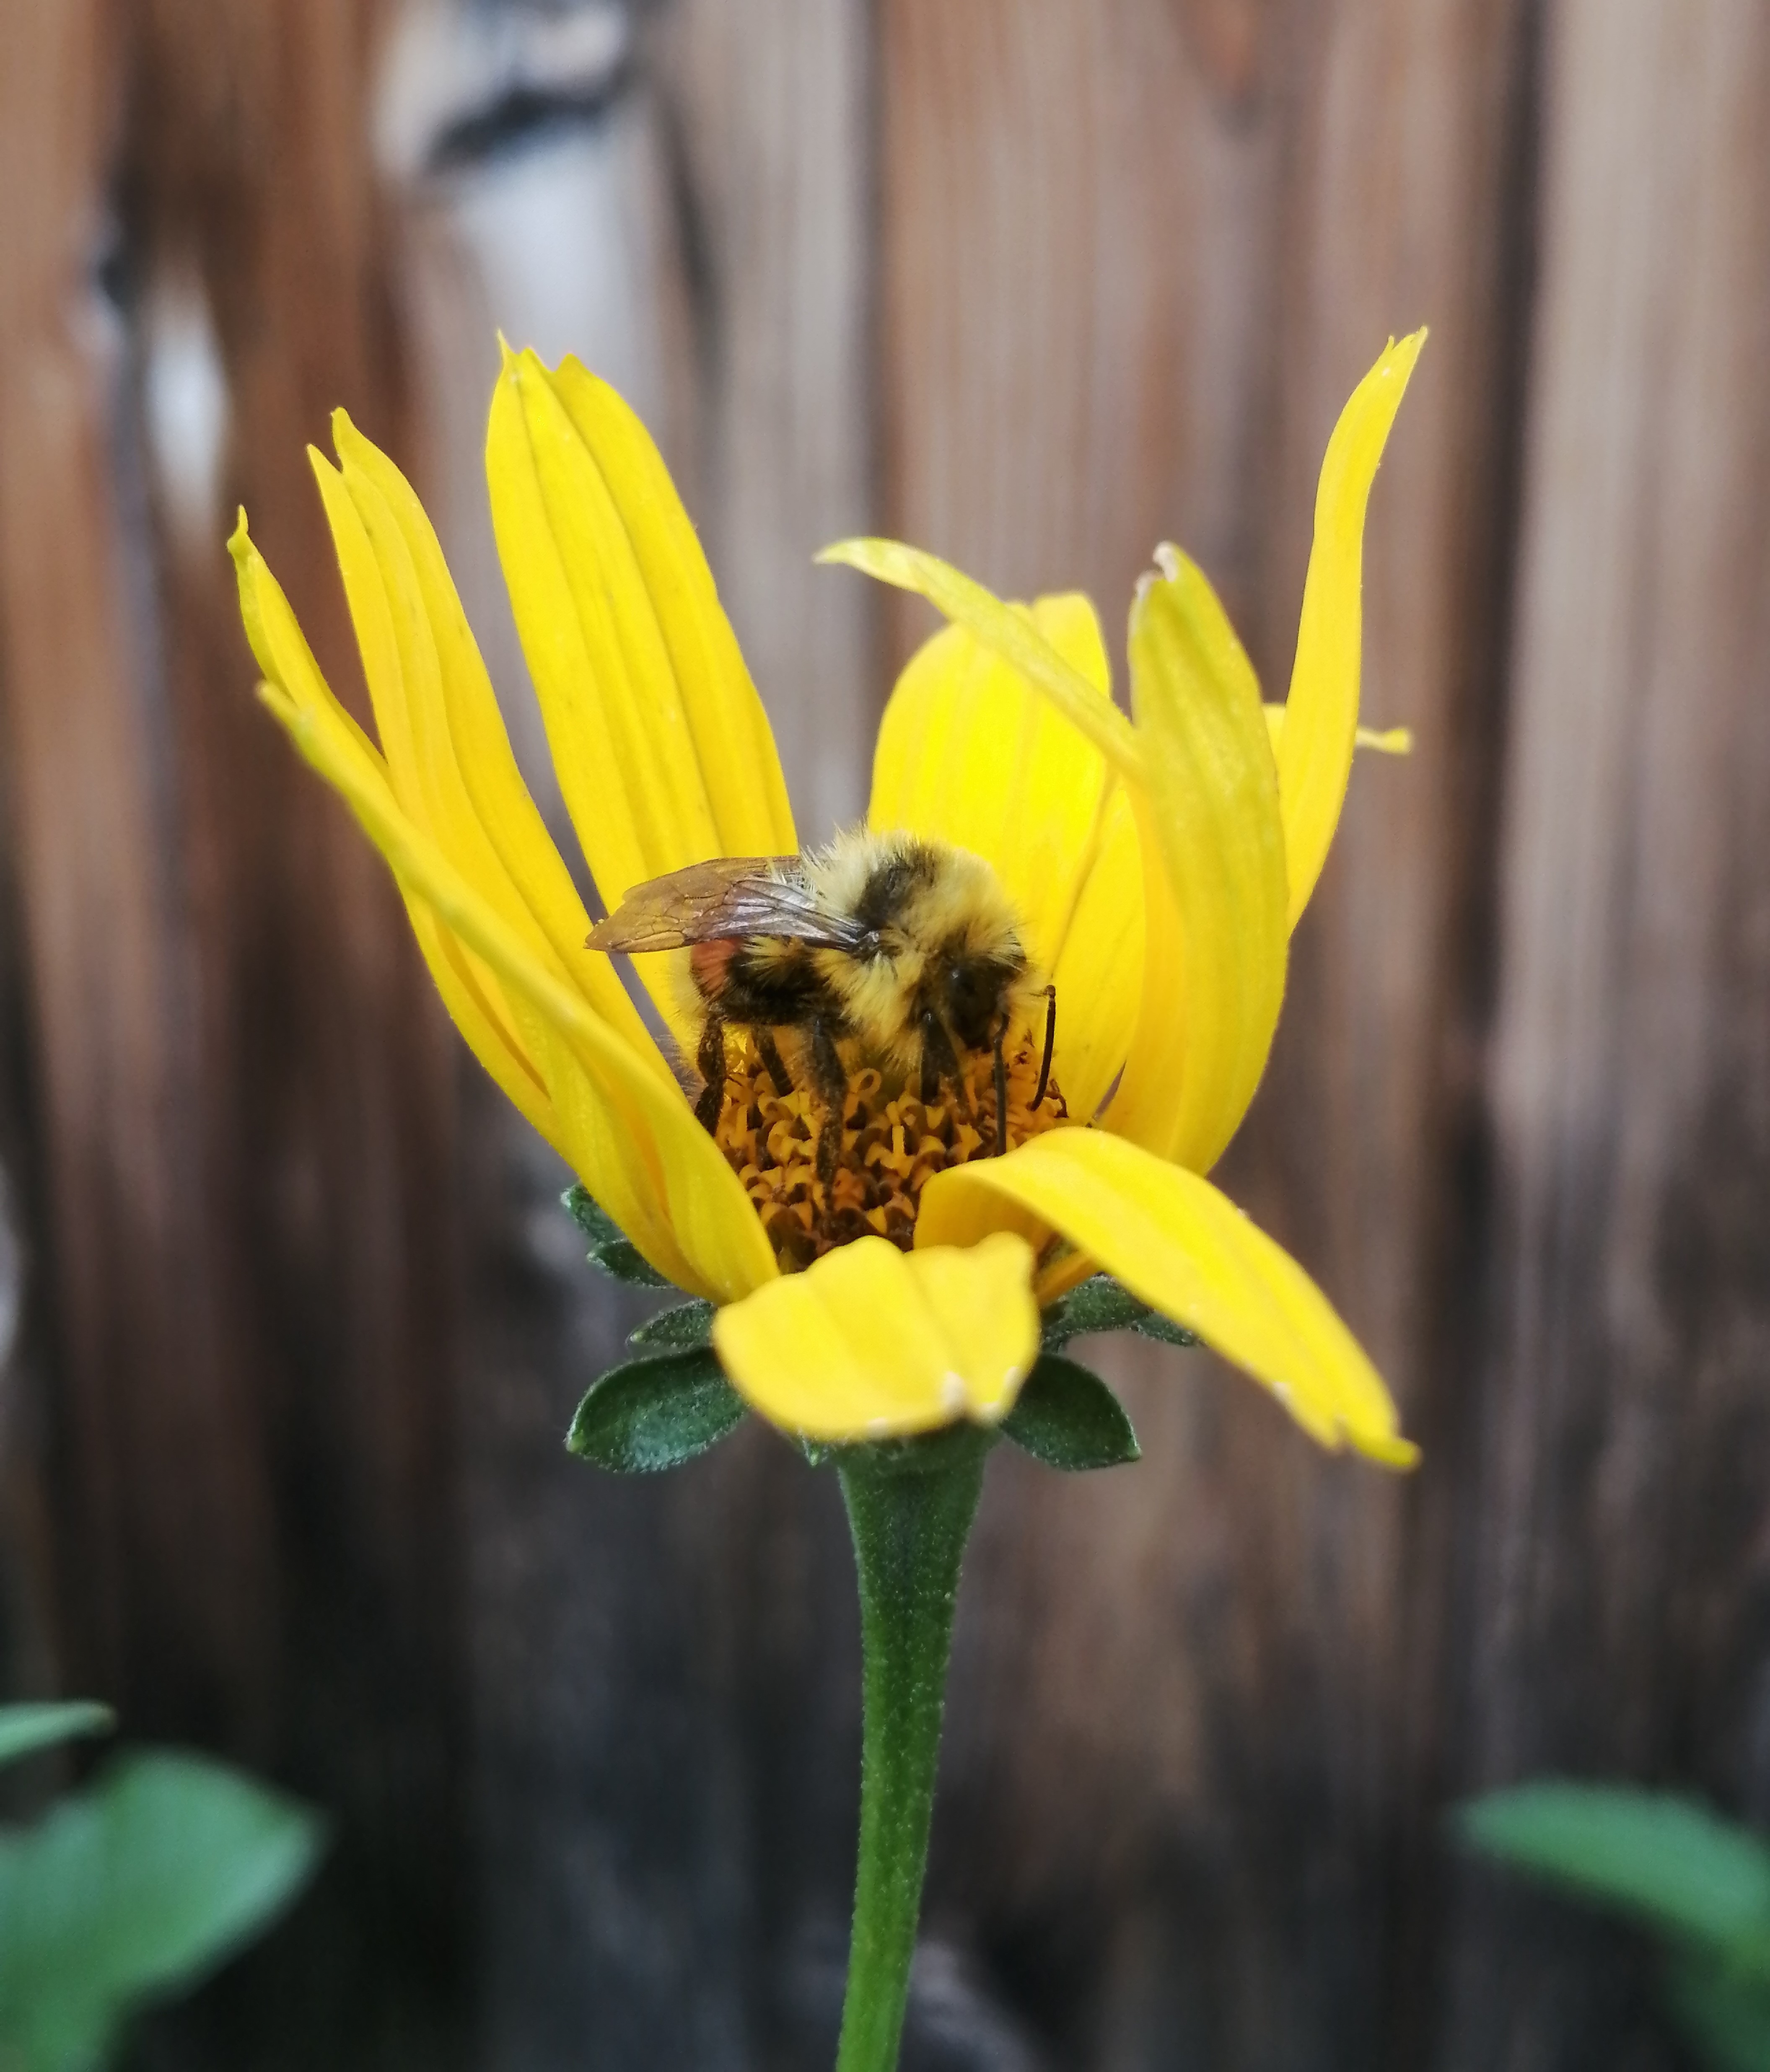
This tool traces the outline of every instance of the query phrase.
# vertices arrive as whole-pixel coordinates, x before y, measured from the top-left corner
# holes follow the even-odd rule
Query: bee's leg
[[[963,1102],[965,1094],[958,1058],[947,1030],[935,1011],[928,1008],[920,1017],[922,1045],[920,1096],[925,1105],[937,1100],[943,1081],[951,1081]]]
[[[710,1133],[715,1133],[723,1101],[727,1071],[724,1038],[725,1021],[716,1011],[709,1010],[697,1054],[697,1064],[706,1083],[695,1105],[696,1118]]]
[[[840,1154],[847,1090],[847,1075],[829,1023],[820,1017],[811,1023],[809,1049],[813,1077],[824,1112],[817,1145],[816,1174],[825,1194],[825,1207]]]
[[[793,1083],[786,1068],[771,1030],[763,1026],[755,1032],[758,1054],[778,1094],[784,1099],[793,1092]]]
[[[994,1077],[996,1119],[995,1155],[1000,1155],[1007,1150],[1007,1075],[1004,1050],[1004,1040],[1007,1022],[1005,1015],[995,1034],[993,1047]]]
[[[1043,1102],[1048,1088],[1054,1048],[1056,1011],[1055,984],[1050,984],[1045,989],[1048,1002],[1048,1009],[1042,1063],[1035,1090],[1031,1106],[1035,1113]]]

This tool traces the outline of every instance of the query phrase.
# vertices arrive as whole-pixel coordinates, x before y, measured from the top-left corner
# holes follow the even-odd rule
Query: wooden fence
[[[660,1484],[604,1482],[560,1451],[568,1411],[633,1317],[582,1264],[550,1159],[475,1076],[432,1000],[379,864],[255,709],[221,541],[239,500],[342,686],[357,680],[303,448],[340,402],[424,485],[542,787],[478,473],[495,327],[607,371],[660,429],[780,734],[803,828],[855,814],[883,692],[927,615],[809,562],[824,540],[867,525],[927,544],[1006,592],[1085,586],[1114,625],[1156,539],[1182,540],[1218,581],[1269,685],[1287,673],[1319,454],[1338,405],[1392,331],[1434,327],[1373,499],[1366,578],[1368,709],[1416,732],[1411,761],[1360,765],[1340,844],[1296,946],[1281,1042],[1228,1182],[1319,1276],[1391,1377],[1426,1464],[1402,1482],[1314,1451],[1261,1397],[1196,1355],[1120,1356],[1143,1465],[1071,1482],[1000,1459],[967,1580],[910,2066],[1120,2072],[1671,2066],[1634,1947],[1459,1862],[1443,1811],[1472,1789],[1545,1769],[1680,1783],[1770,1817],[1770,9],[1748,0],[683,0],[499,8],[485,0],[13,0],[0,14],[0,1136],[30,1277],[4,1421],[4,1658],[11,1688],[110,1697],[131,1732],[227,1750],[333,1807],[339,1840],[323,1885],[279,1940],[144,2040],[142,2064],[186,2067],[801,2068],[828,2063],[842,1959],[858,1735],[851,1576],[835,1494],[760,1430]]]

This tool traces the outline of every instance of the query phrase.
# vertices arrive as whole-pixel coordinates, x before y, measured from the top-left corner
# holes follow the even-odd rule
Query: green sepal
[[[589,1260],[615,1279],[629,1284],[660,1289],[669,1288],[674,1285],[657,1272],[581,1184],[574,1184],[561,1199],[587,1241]]]
[[[91,1701],[25,1703],[0,1706],[0,1766],[9,1763],[71,1739],[114,1732],[117,1717],[109,1707]]]
[[[1134,1334],[1152,1340],[1183,1349],[1194,1347],[1202,1342],[1196,1334],[1151,1309],[1132,1323],[1130,1328]]]
[[[729,1434],[744,1416],[744,1407],[710,1348],[694,1348],[631,1361],[605,1372],[585,1395],[575,1414],[566,1439],[567,1450],[609,1471],[623,1474],[655,1473],[677,1466],[706,1451]]]
[[[1107,1274],[1097,1274],[1052,1304],[1043,1314],[1041,1345],[1047,1352],[1060,1350],[1076,1337],[1126,1330],[1179,1347],[1192,1346],[1200,1342],[1196,1335],[1165,1318]]]
[[[696,1299],[668,1309],[644,1322],[629,1334],[629,1345],[684,1350],[707,1346],[717,1308],[711,1302]]]
[[[980,1425],[962,1419],[931,1431],[899,1437],[854,1441],[825,1441],[801,1434],[789,1435],[810,1466],[887,1474],[943,1471],[969,1460],[974,1454],[986,1453],[998,1441],[999,1428]]]
[[[1039,1358],[1000,1429],[1002,1434],[1046,1466],[1068,1473],[1112,1467],[1139,1460],[1142,1453],[1127,1414],[1108,1385],[1084,1366],[1060,1355],[1047,1353]]]

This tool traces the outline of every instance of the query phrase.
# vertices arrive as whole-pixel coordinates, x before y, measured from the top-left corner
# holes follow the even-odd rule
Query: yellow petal
[[[1267,1387],[1305,1429],[1330,1448],[1347,1442],[1386,1466],[1412,1466],[1418,1450],[1400,1436],[1394,1404],[1366,1355],[1305,1272],[1209,1182],[1101,1131],[1073,1128],[1050,1132],[1002,1157],[974,1161],[936,1175],[924,1190],[917,1244],[973,1246],[1002,1227],[1058,1231],[1161,1314],[1192,1331]]]
[[[847,565],[885,582],[925,597],[948,618],[967,627],[1016,668],[1122,775],[1135,779],[1141,772],[1139,749],[1131,727],[1115,706],[1100,697],[1095,686],[1026,617],[938,557],[897,542],[879,539],[854,539],[834,544],[816,557],[821,563]]]
[[[1039,1319],[1031,1287],[1031,1252],[1020,1238],[999,1231],[965,1251],[921,1249],[908,1255],[881,1238],[866,1237],[831,1252],[804,1272],[781,1277],[716,1317],[712,1342],[735,1385],[758,1412],[780,1428],[829,1441],[871,1439],[926,1431],[964,1417],[989,1424],[1005,1416],[1038,1354]]]
[[[449,1014],[475,1058],[523,1116],[562,1157],[567,1154],[547,1083],[517,1031],[498,984],[438,921],[432,910],[409,894],[404,902],[422,954]]]
[[[876,828],[902,828],[967,849],[991,862],[1027,929],[1027,945],[1043,969],[1055,964],[1076,897],[1086,849],[1110,779],[1105,758],[1007,662],[965,627],[949,625],[924,643],[903,671],[884,712],[875,750],[869,823]],[[1068,595],[1009,608],[1024,616],[1101,697],[1109,697],[1109,673],[1097,619],[1086,598]]]
[[[326,688],[279,588],[246,536],[242,525],[232,544],[239,571],[244,615],[266,675],[265,701],[307,759],[339,791],[394,871],[407,898],[432,917],[418,936],[451,1009],[483,1059],[526,1113],[534,1112],[533,1085],[545,1089],[551,1122],[545,1128],[592,1192],[654,1265],[679,1285],[718,1300],[735,1300],[777,1272],[772,1251],[737,1178],[673,1086],[665,1083],[633,1046],[609,1027],[400,808],[382,761]],[[512,1079],[520,1071],[532,1083],[525,1094]]]
[[[242,613],[252,648],[267,680],[260,688],[261,700],[288,730],[323,731],[336,737],[335,754],[351,762],[357,785],[377,794],[386,812],[397,812],[385,761],[327,685],[282,591],[252,541],[243,509],[228,547],[234,559]],[[498,980],[440,923],[429,907],[407,894],[405,902],[421,951],[449,1013],[479,1062],[522,1114],[564,1156],[564,1142],[544,1077],[518,1032]]]
[[[1348,401],[1330,439],[1319,481],[1313,545],[1305,586],[1295,665],[1277,752],[1288,864],[1290,921],[1294,927],[1317,882],[1341,809],[1350,773],[1357,722],[1360,670],[1362,541],[1369,495],[1392,423],[1426,334],[1423,329],[1389,346]]]
[[[1074,1113],[1091,1116],[1122,1064],[1141,985],[1142,884],[1135,830],[1119,779],[1104,758],[1020,672],[964,626],[949,626],[925,643],[901,673],[883,719],[875,754],[870,824],[905,828],[965,848],[991,861],[1023,920],[1033,958],[1058,985],[1057,1077]],[[1015,607],[1105,702],[1109,697],[1109,670],[1094,610],[1085,597],[1068,594]]]
[[[395,798],[407,813],[547,967],[582,993],[602,1019],[629,1042],[667,1084],[675,1083],[609,960],[583,947],[590,922],[517,770],[487,675],[436,539],[409,484],[340,411],[333,420],[344,471],[309,450],[337,554]]]
[[[440,923],[496,975],[522,1038],[549,1088],[565,1150],[588,1188],[655,1266],[680,1285],[719,1301],[735,1300],[777,1272],[771,1248],[737,1178],[674,1087],[663,1085],[635,1051],[547,968],[386,795],[364,783],[343,738],[310,714],[289,714],[286,721],[300,751],[340,791],[409,894],[430,906]]]
[[[266,703],[286,726],[294,723],[291,713],[317,715],[348,744],[359,763],[361,782],[385,785],[392,805],[391,782],[384,758],[327,685],[282,592],[249,536],[243,510],[228,547],[236,565],[242,615],[255,656],[268,680],[263,689]],[[564,1156],[557,1116],[536,1063],[517,1033],[497,982],[421,905],[409,898],[406,902],[422,954],[447,1009],[477,1059],[525,1118]]]
[[[241,506],[228,545],[234,564],[242,620],[253,656],[265,677],[302,709],[323,709],[352,738],[368,763],[385,780],[389,777],[385,758],[326,682],[285,596],[249,536],[246,512]]]
[[[792,853],[798,845],[772,734],[690,524],[646,430],[612,389],[570,358],[552,374],[532,352],[508,356],[494,396],[486,458],[500,559],[568,806],[603,899],[611,911],[632,885],[712,856]]]
[[[1110,790],[1096,832],[1093,864],[1085,874],[1054,975],[1056,987],[1059,1082],[1071,1115],[1083,1121],[1093,1116],[1121,1075],[1136,1022],[1144,987],[1146,874],[1132,796],[1122,782]]]
[[[1412,730],[1404,726],[1381,730],[1360,724],[1355,732],[1355,748],[1393,756],[1406,756],[1412,753],[1414,744]],[[1275,757],[1286,709],[1282,704],[1268,703],[1264,709]]]
[[[1274,765],[1257,680],[1217,599],[1196,566],[1170,547],[1159,555],[1165,574],[1141,585],[1131,619],[1130,648],[1134,709],[1144,752],[1148,795],[1139,828],[1146,833],[1145,978],[1137,1027],[1119,1089],[1108,1109],[1107,1126],[1164,1157],[1204,1172],[1214,1163],[1240,1122],[1264,1070],[1282,999],[1286,959],[1285,857]]]
[[[581,898],[519,771],[496,697],[434,532],[414,492],[390,460],[358,432],[341,409],[333,419],[342,475],[312,455],[345,580],[397,796],[462,872],[528,938],[545,946],[604,1022],[629,1040],[665,1078],[669,1073],[609,959],[584,947],[590,923]],[[395,652],[377,664],[368,634],[382,648],[390,631]]]

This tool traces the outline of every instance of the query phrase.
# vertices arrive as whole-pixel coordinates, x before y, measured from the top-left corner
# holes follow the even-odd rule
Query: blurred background
[[[1411,760],[1361,759],[1329,871],[1297,940],[1278,1050],[1225,1182],[1315,1272],[1384,1367],[1426,1459],[1407,1480],[1318,1453],[1266,1400],[1204,1359],[1147,1345],[1109,1355],[1146,1457],[1113,1475],[1066,1478],[998,1456],[962,1597],[942,1795],[907,2064],[916,2072],[1676,2066],[1636,1943],[1459,1858],[1443,1810],[1480,1787],[1545,1770],[1682,1785],[1770,1818],[1770,10],[1735,0],[10,0],[0,13],[0,1118],[16,1321],[0,1416],[0,1695],[103,1697],[133,1733],[224,1753],[331,1809],[338,1840],[319,1882],[278,1936],[138,2041],[142,2067],[811,2072],[832,2051],[851,1875],[859,1720],[852,1572],[836,1489],[758,1428],[672,1478],[615,1482],[564,1454],[569,1412],[640,1311],[584,1266],[556,1166],[469,1063],[431,995],[379,861],[256,708],[223,543],[239,500],[344,695],[362,694],[303,449],[340,404],[415,478],[437,518],[539,795],[558,811],[491,545],[480,458],[496,330],[607,373],[658,431],[768,705],[808,835],[858,814],[885,691],[931,615],[809,559],[832,536],[878,528],[934,548],[1003,592],[1086,586],[1113,634],[1156,540],[1180,540],[1218,582],[1273,696],[1287,679],[1320,454],[1339,406],[1392,332],[1433,327],[1373,500],[1366,572],[1366,717],[1414,730]]]

